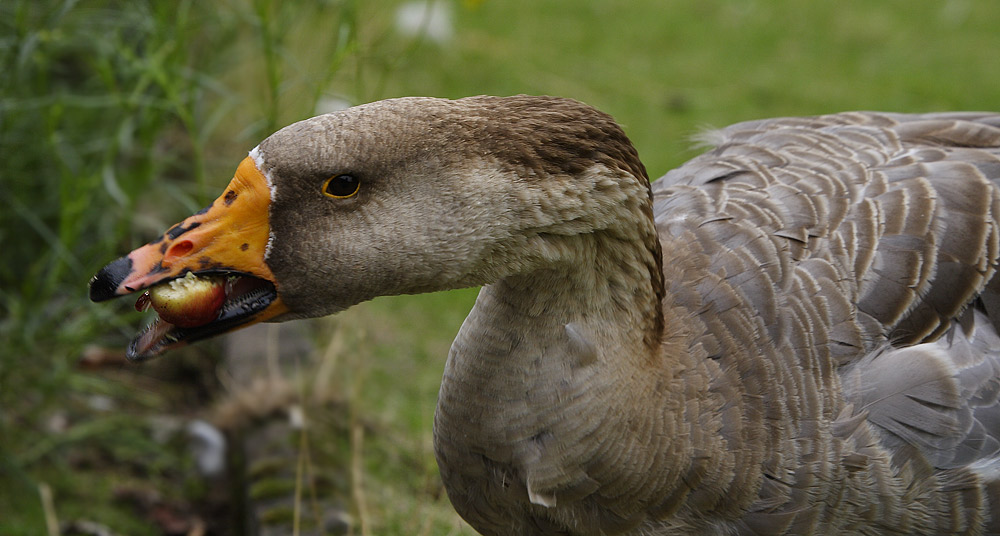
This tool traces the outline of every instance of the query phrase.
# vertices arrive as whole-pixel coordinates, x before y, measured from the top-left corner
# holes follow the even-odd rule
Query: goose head
[[[609,116],[573,100],[523,96],[506,98],[476,97],[457,100],[406,98],[381,101],[294,123],[267,138],[240,164],[229,186],[210,206],[167,230],[161,237],[104,267],[90,282],[90,296],[95,302],[139,292],[189,274],[223,274],[228,278],[226,301],[214,321],[185,329],[158,319],[134,340],[128,352],[131,358],[147,358],[172,347],[259,322],[328,315],[377,296],[424,292],[484,284],[562,262],[574,262],[567,244],[575,236],[629,226],[619,216],[622,209],[649,215],[648,177],[629,140]]]

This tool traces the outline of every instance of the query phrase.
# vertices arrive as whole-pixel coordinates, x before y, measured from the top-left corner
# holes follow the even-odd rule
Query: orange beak
[[[189,273],[228,275],[227,298],[217,318],[205,325],[192,328],[180,328],[158,319],[134,340],[128,351],[129,358],[140,359],[153,356],[169,348],[270,319],[289,311],[278,296],[278,285],[265,260],[270,237],[269,210],[271,199],[267,180],[251,158],[247,157],[240,165],[225,192],[207,208],[168,229],[162,236],[104,267],[90,282],[90,296],[93,301],[101,301],[129,294],[161,284]]]

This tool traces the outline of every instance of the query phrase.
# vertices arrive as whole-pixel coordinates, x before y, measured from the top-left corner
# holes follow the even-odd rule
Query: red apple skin
[[[151,288],[149,292],[151,305],[163,321],[185,329],[207,324],[216,319],[225,300],[225,281],[223,277],[199,277],[190,273],[183,277]]]

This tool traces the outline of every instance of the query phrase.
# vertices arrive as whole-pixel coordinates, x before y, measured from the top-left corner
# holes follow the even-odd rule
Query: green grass
[[[554,94],[577,98],[611,113],[625,126],[654,178],[694,154],[687,138],[703,126],[776,115],[813,114],[852,109],[911,111],[1000,108],[1000,4],[962,0],[802,2],[750,0],[612,1],[467,0],[454,2],[455,38],[443,46],[396,35],[392,32],[394,2],[238,0],[203,2],[10,0],[0,6],[0,322],[0,534],[43,534],[46,512],[37,490],[48,485],[58,520],[94,519],[122,533],[150,533],[155,527],[121,496],[123,487],[153,488],[175,504],[219,503],[209,486],[196,477],[180,440],[153,441],[157,416],[200,417],[228,393],[215,371],[221,346],[210,341],[152,363],[88,370],[77,366],[89,343],[119,349],[143,320],[126,303],[90,304],[86,299],[86,281],[101,265],[139,245],[216,196],[248,149],[277,127],[313,114],[317,100],[334,95],[357,103],[399,95]],[[303,357],[301,375],[320,363],[334,333],[343,341],[329,393],[339,404],[314,410],[330,430],[310,430],[308,439],[316,464],[329,469],[360,533],[360,516],[375,534],[444,534],[462,531],[442,494],[429,442],[436,390],[447,347],[476,293],[468,290],[434,295],[380,299],[312,325],[318,355]],[[359,481],[349,468],[362,468]]]

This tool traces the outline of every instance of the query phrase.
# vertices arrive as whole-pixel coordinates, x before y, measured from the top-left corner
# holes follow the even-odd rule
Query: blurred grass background
[[[226,378],[226,341],[207,341],[144,365],[121,364],[120,350],[145,319],[126,302],[94,305],[86,301],[86,281],[103,264],[145,242],[216,196],[248,150],[280,126],[335,107],[402,95],[552,94],[578,98],[612,114],[625,126],[654,178],[693,155],[688,137],[702,127],[761,117],[869,109],[903,111],[1000,110],[1000,3],[954,0],[802,2],[795,0],[634,0],[462,0],[433,2],[436,17],[418,16],[415,33],[397,27],[398,9],[407,2],[237,0],[160,2],[153,0],[7,0],[0,4],[0,410],[0,535],[97,534],[97,527],[120,534],[241,534],[248,502],[288,487],[200,477],[181,428],[192,419],[206,419],[236,435],[268,412],[250,405],[297,407],[312,425],[291,434],[299,500],[272,516],[297,531],[316,523],[316,497],[328,496],[341,515],[318,532],[372,534],[471,534],[456,518],[438,482],[429,436],[437,386],[451,338],[475,297],[475,290],[376,300],[330,319],[302,323],[302,352],[266,375],[270,387],[238,388]],[[293,343],[272,328],[262,328],[272,357]]]

